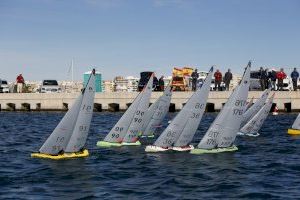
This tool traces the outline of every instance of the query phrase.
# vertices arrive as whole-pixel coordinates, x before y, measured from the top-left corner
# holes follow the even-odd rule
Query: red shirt
[[[24,83],[24,78],[20,75],[19,75],[16,80],[17,80],[17,83]]]
[[[286,78],[286,74],[284,72],[280,71],[279,72],[278,71],[276,75],[277,79],[282,80]]]
[[[222,76],[221,72],[216,72],[214,73],[215,81],[221,81],[222,80]]]

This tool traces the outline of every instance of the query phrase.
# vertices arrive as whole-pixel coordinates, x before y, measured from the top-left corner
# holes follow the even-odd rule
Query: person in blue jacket
[[[294,91],[297,91],[297,84],[299,77],[299,73],[298,73],[296,68],[294,68],[294,70],[291,74],[291,75],[293,86]]]

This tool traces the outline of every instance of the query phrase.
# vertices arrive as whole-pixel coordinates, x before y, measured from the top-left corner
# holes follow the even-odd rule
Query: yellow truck
[[[172,73],[172,86],[174,91],[187,91],[189,87],[189,78],[191,75],[193,71],[193,68],[189,67],[177,68],[179,67],[174,67]]]

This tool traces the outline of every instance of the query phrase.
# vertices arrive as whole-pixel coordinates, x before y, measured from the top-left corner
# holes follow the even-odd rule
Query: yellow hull
[[[300,135],[300,130],[294,129],[288,129],[288,134],[293,135]]]
[[[89,153],[87,149],[86,149],[81,152],[71,153],[66,153],[58,155],[52,155],[40,153],[32,153],[31,156],[32,158],[36,158],[51,159],[55,160],[68,159],[78,158],[87,157],[89,156]]]

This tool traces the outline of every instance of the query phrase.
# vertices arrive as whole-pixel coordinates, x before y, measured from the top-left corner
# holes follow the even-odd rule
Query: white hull
[[[185,151],[189,151],[195,148],[194,147],[193,145],[190,145],[186,147],[172,147],[172,150],[177,151],[184,152]]]
[[[157,152],[161,152],[170,150],[170,148],[164,148],[157,146],[152,145],[148,145],[147,147],[146,145],[145,152],[150,152],[154,153]]]
[[[254,134],[250,133],[246,133],[238,132],[237,135],[244,136],[256,137],[260,135],[259,133]]]
[[[278,116],[278,112],[272,112],[272,115],[276,116],[277,114]]]

